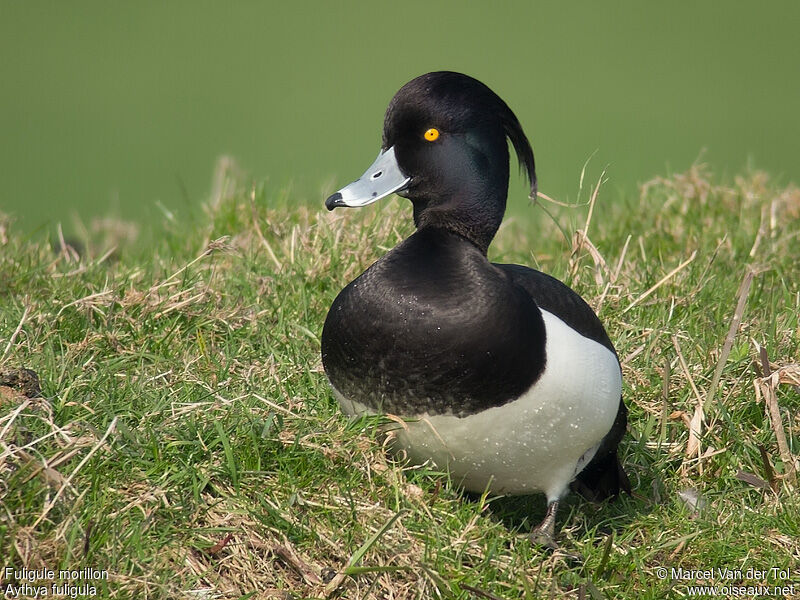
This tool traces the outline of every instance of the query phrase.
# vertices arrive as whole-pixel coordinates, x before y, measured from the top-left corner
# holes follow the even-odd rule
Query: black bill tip
[[[330,196],[326,199],[325,204],[326,208],[330,211],[337,207],[345,206],[345,205],[342,199],[343,197],[340,192],[336,192]]]

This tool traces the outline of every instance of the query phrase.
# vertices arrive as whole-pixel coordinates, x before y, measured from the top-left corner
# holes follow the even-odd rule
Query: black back
[[[539,307],[555,315],[580,334],[599,343],[616,355],[616,352],[600,320],[594,311],[577,293],[560,281],[549,275],[522,265],[510,264],[494,264],[508,274],[514,283],[525,290]]]

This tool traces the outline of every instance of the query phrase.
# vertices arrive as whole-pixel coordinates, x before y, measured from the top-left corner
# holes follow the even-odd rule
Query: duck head
[[[537,188],[533,153],[529,142],[516,116],[502,99],[478,80],[459,73],[443,71],[425,74],[405,84],[391,100],[385,116],[381,150],[377,158],[361,177],[326,199],[326,208],[365,206],[395,192],[411,200],[414,208],[414,220],[417,228],[436,227],[450,230],[472,241],[485,252],[504,215],[508,189],[509,159],[507,139],[511,141],[521,166],[525,170],[531,185],[531,197],[535,198]]]

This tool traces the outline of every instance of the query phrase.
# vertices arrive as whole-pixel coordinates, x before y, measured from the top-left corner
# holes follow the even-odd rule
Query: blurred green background
[[[768,170],[779,182],[800,181],[800,45],[797,40],[800,2],[714,2],[352,2],[9,2],[0,2],[0,211],[15,215],[24,229],[31,230],[106,214],[148,223],[170,211],[181,219],[208,198],[214,165],[219,155],[231,155],[244,170],[276,192],[290,185],[292,201],[321,203],[324,195],[360,175],[378,151],[383,113],[390,98],[404,82],[428,70],[460,70],[483,80],[510,104],[533,141],[542,192],[564,201],[575,201],[581,168],[591,156],[587,174],[593,180],[607,166],[606,198],[635,191],[637,184],[655,175],[687,169],[699,157],[724,177],[752,167]],[[511,211],[527,206],[520,178],[512,185]]]

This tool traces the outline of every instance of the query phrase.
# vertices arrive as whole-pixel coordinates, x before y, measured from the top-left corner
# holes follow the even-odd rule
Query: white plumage
[[[471,491],[482,492],[488,488],[493,492],[513,494],[543,492],[549,501],[557,500],[564,494],[577,473],[591,460],[601,441],[611,428],[619,407],[621,391],[621,375],[616,356],[602,345],[578,333],[553,314],[542,310],[546,331],[546,367],[539,379],[517,400],[464,417],[420,414],[401,425],[388,425],[394,437],[393,450],[404,453],[413,464],[429,463],[449,472],[453,481]],[[362,404],[348,400],[337,391],[336,396],[344,412],[351,415],[376,414]]]

